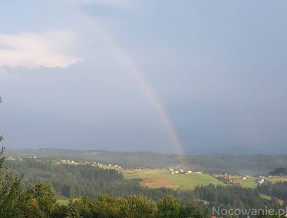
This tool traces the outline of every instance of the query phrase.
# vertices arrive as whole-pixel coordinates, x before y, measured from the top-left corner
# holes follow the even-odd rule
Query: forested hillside
[[[32,184],[36,184],[43,182],[50,184],[59,196],[63,196],[69,198],[76,198],[82,196],[87,196],[91,199],[96,197],[99,194],[112,194],[115,196],[126,196],[132,194],[143,194],[155,200],[158,200],[164,196],[169,195],[179,198],[184,202],[192,202],[191,191],[175,190],[164,188],[152,189],[140,186],[140,180],[124,180],[123,175],[114,169],[104,169],[96,166],[60,164],[54,161],[46,159],[24,159],[22,160],[14,160],[6,161],[6,166],[18,173],[23,173],[23,185],[26,187]]]
[[[239,186],[230,185],[228,186],[215,186],[211,184],[205,187],[196,187],[194,191],[194,197],[197,199],[201,199],[206,201],[210,203],[209,207],[213,206],[216,207],[221,205],[225,205],[226,207],[235,208],[262,208],[262,204],[270,208],[279,209],[280,207],[279,203],[275,199],[269,200],[264,199],[260,197],[260,191],[248,188],[243,188]]]
[[[275,170],[270,172],[269,175],[274,176],[287,176],[287,168],[276,168]]]
[[[22,177],[14,173],[9,168],[4,167],[5,159],[2,148],[0,152],[0,218],[20,217],[27,218],[71,217],[113,217],[118,218],[125,217],[129,218],[142,217],[166,218],[164,217],[203,217],[192,204],[182,204],[179,199],[175,199],[167,194],[156,202],[146,196],[144,190],[139,190],[143,193],[136,195],[130,194],[123,198],[119,197],[115,198],[111,195],[99,194],[89,201],[88,197],[82,196],[78,198],[71,198],[71,200],[67,205],[57,202],[54,192],[50,185],[45,183],[29,184],[29,179],[23,182],[28,186],[25,188],[21,185]],[[54,165],[49,161],[28,161],[16,161],[7,163],[8,167],[19,167],[19,170],[27,168],[35,177],[35,181],[43,179],[49,183],[54,181],[49,180],[47,176],[51,176],[52,180],[59,176],[60,180],[65,181],[64,176],[67,180],[74,179],[79,179],[75,182],[81,182],[80,177],[83,177],[80,186],[91,188],[90,191],[94,190],[101,192],[100,187],[106,186],[102,183],[108,183],[111,187],[113,183],[117,187],[117,183],[122,180],[122,176],[115,171],[97,168],[92,169],[86,166],[66,166]],[[67,188],[63,186],[61,190],[66,194],[68,194]],[[24,165],[21,169],[20,165]],[[93,185],[94,179],[96,183]],[[1,136],[0,141],[3,141]],[[65,174],[60,176],[63,172]],[[102,176],[104,178],[97,178]],[[89,191],[84,189],[83,191]]]
[[[273,184],[270,182],[265,183],[257,187],[256,190],[260,193],[262,193],[269,196],[275,197],[284,201],[285,202],[287,202],[287,184],[286,180],[285,182],[281,181],[283,182],[277,182]]]
[[[181,164],[181,156],[174,154],[163,154],[148,152],[119,152],[88,150],[85,151],[81,150],[48,149],[26,149],[24,150],[7,150],[6,155],[9,156],[27,156],[50,157],[55,157],[55,156],[68,158],[76,158],[97,161],[115,164],[119,164],[125,167],[137,167],[137,166],[153,168],[164,168],[180,166]],[[225,173],[241,175],[248,174],[256,176],[265,175],[274,169],[287,167],[287,155],[248,155],[244,156],[224,155],[196,155],[192,156],[187,156],[187,162],[190,169],[196,171],[204,171],[210,173]]]
[[[162,188],[157,188],[153,189],[140,186],[139,180],[124,180],[122,174],[113,169],[106,169],[95,166],[80,164],[76,165],[62,164],[57,161],[43,158],[31,159],[26,158],[10,160],[5,160],[2,158],[0,169],[2,173],[2,184],[0,188],[2,198],[0,200],[0,213],[22,217],[43,217],[159,217],[211,217],[212,207],[218,206],[226,208],[273,208],[278,211],[282,206],[286,205],[287,187],[287,183],[280,182],[275,184],[267,183],[257,187],[257,189],[243,188],[238,185],[209,185],[205,187],[199,186],[192,191],[185,191]],[[56,201],[58,197],[62,198],[65,197],[72,200],[67,204],[62,204]],[[11,173],[9,169],[13,169],[14,172],[23,173],[24,175],[23,179],[15,174]],[[4,168],[3,164],[9,168]],[[56,197],[53,189],[57,193]],[[6,204],[12,200],[11,204]],[[4,180],[8,177],[8,181]],[[264,194],[265,197],[260,196]]]

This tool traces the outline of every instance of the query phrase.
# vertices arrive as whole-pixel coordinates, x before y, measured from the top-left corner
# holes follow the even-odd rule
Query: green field
[[[146,186],[152,188],[166,187],[169,188],[177,189],[177,188],[193,190],[196,186],[200,186],[201,185],[205,186],[211,183],[216,185],[221,184],[223,185],[223,183],[215,178],[208,174],[170,174],[165,170],[144,169],[146,170],[122,170],[123,176],[124,174],[125,179],[135,179],[139,178],[143,180],[141,185]]]
[[[199,185],[205,186],[211,183],[217,185],[224,185],[224,183],[215,178],[208,174],[169,174],[166,170],[162,169],[154,169],[132,170],[128,170],[122,169],[124,170],[120,170],[123,174],[125,179],[142,179],[142,185],[147,187],[154,188],[164,187],[177,189],[177,188],[193,190],[197,186],[201,186]],[[245,180],[242,179],[242,176],[231,176],[232,179],[245,188],[256,188],[257,184],[257,177],[250,177]],[[283,177],[276,176],[274,177],[267,177],[266,180],[274,183],[280,181],[287,181],[287,178]]]
[[[67,200],[57,199],[57,203],[58,202],[63,205],[68,205],[70,201],[71,200]]]
[[[271,196],[269,196],[264,194],[260,194],[260,197],[267,200],[271,200]]]
[[[212,183],[213,184],[217,185],[219,184],[223,184],[223,183],[215,178],[208,174],[188,174],[190,175],[182,174],[179,175],[173,174],[174,175],[168,174],[168,177],[172,179],[176,184],[180,185],[181,188],[186,189],[193,189],[197,186],[201,186],[199,185],[205,186]]]
[[[68,205],[70,200],[70,199],[63,196],[57,195],[56,193],[56,198],[58,203],[65,205]]]
[[[282,181],[287,181],[287,178],[285,177],[278,176],[275,176],[271,177],[267,177],[266,180],[271,182],[274,183]]]
[[[257,178],[256,177],[252,177],[245,179],[247,180],[242,180],[242,178],[238,176],[234,176],[231,178],[233,178],[239,183],[240,183],[241,186],[247,188],[255,188],[257,185],[257,181],[256,183]],[[272,177],[266,177],[265,180],[274,183],[281,181],[287,181],[287,178],[286,177],[274,176]]]
[[[257,184],[257,178],[255,177],[250,177],[245,180],[242,179],[242,176],[232,176],[233,179],[243,187],[246,188],[256,188]]]

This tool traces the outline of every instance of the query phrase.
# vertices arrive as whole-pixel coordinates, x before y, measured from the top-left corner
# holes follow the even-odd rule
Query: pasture
[[[212,183],[212,184],[219,185],[219,184],[223,185],[223,183],[215,178],[208,174],[169,174],[166,170],[160,169],[144,169],[140,170],[122,170],[125,179],[135,179],[139,178],[142,179],[142,185],[152,188],[158,188],[163,187],[177,189],[193,190],[197,186],[201,185],[205,186]]]

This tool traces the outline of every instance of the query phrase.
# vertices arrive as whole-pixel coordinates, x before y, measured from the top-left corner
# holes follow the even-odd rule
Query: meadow
[[[204,173],[200,174],[170,174],[164,169],[146,169],[134,170],[123,169],[119,170],[123,173],[125,179],[142,179],[141,185],[151,188],[158,188],[163,187],[176,189],[193,190],[197,186],[207,186],[208,184],[221,185],[225,185],[225,183],[214,177],[209,174]],[[251,176],[245,180],[242,179],[242,176],[231,176],[232,179],[238,183],[241,187],[246,188],[250,188],[254,189],[257,185],[257,177],[253,177]],[[273,176],[275,177],[266,177],[266,181],[271,181],[269,182],[275,183],[279,181],[287,181],[286,177]],[[221,177],[224,175],[220,175]]]
[[[223,181],[214,177],[209,174],[201,173],[203,174],[170,174],[164,169],[149,169],[133,170],[121,169],[125,179],[142,179],[141,185],[151,188],[158,188],[163,187],[175,189],[192,190],[197,186],[206,186],[212,183],[212,184],[217,185],[221,185],[225,186],[224,179]],[[248,188],[255,189],[258,185],[257,181],[257,177],[253,177],[251,176],[245,179],[241,176],[231,176],[232,180],[236,181],[236,185],[240,185],[243,188]],[[273,183],[281,181],[287,181],[286,177],[273,176],[275,177],[266,177],[266,181]],[[262,199],[271,200],[271,196],[263,194],[259,194]],[[283,205],[283,201],[277,198],[276,198],[281,206]],[[218,175],[223,179],[224,175]]]
[[[208,174],[169,174],[166,170],[162,169],[142,169],[140,170],[121,170],[123,174],[125,179],[142,179],[142,185],[151,188],[158,188],[163,187],[176,189],[193,190],[197,186],[201,186],[199,185],[205,186],[211,183],[216,185],[225,184],[212,176]]]

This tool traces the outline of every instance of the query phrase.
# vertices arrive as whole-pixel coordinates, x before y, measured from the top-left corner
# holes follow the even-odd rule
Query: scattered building
[[[263,184],[265,181],[265,176],[259,176],[257,180],[258,184]]]

